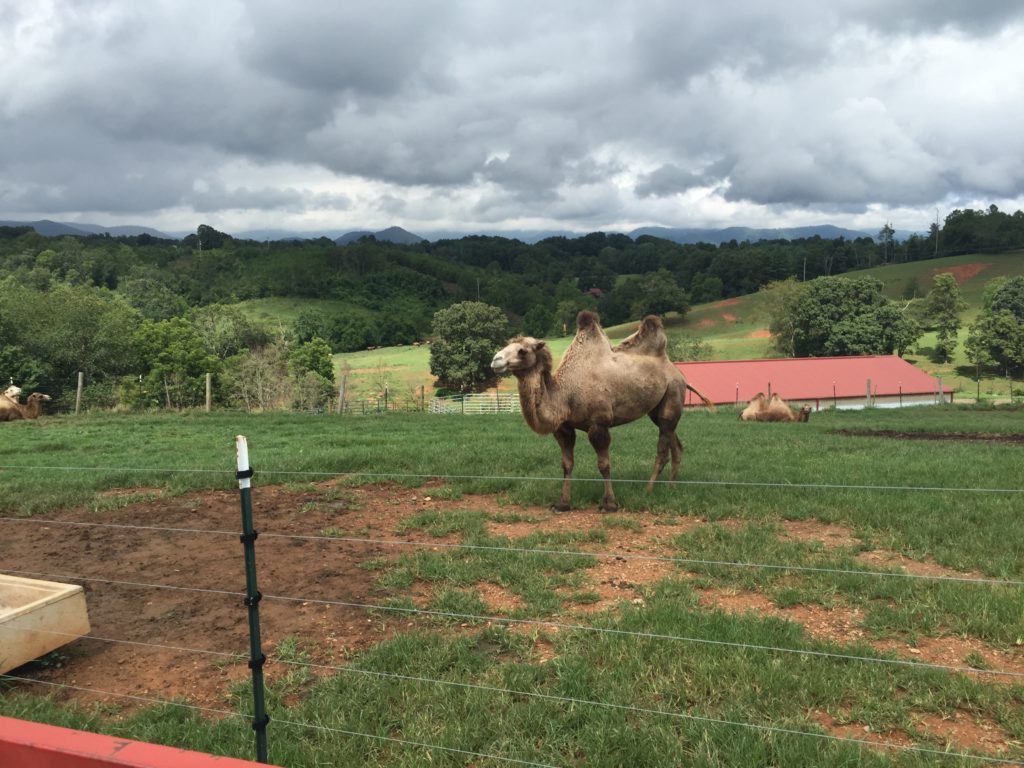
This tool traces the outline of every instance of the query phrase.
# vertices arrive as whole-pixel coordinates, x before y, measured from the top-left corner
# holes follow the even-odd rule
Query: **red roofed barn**
[[[953,391],[935,378],[895,355],[884,356],[863,356],[771,359],[676,363],[688,381],[705,394],[716,404],[745,404],[759,392],[766,394],[777,393],[795,408],[807,403],[817,410],[830,407],[859,408],[866,406],[895,407],[953,401]],[[699,405],[700,401],[688,392],[686,405]]]

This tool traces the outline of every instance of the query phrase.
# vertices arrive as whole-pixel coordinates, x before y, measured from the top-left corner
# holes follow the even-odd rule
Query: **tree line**
[[[531,244],[508,238],[476,236],[410,245],[379,242],[370,237],[343,247],[328,239],[267,242],[239,240],[204,224],[181,241],[149,236],[44,237],[28,227],[0,227],[0,378],[50,392],[66,407],[78,370],[86,373],[91,403],[128,407],[189,407],[202,401],[206,372],[216,373],[215,398],[219,403],[246,407],[322,405],[332,387],[330,353],[407,343],[429,337],[436,312],[462,302],[475,301],[500,308],[509,330],[540,336],[570,332],[581,309],[596,309],[608,325],[653,313],[686,312],[691,304],[742,295],[789,278],[805,283],[890,261],[911,261],[966,250],[995,250],[1024,245],[1024,213],[1005,214],[992,207],[986,211],[953,211],[934,232],[897,243],[886,237],[829,240],[820,238],[682,245],[662,239],[596,232],[578,238],[554,237]],[[240,301],[268,297],[322,299],[285,327],[256,322],[234,306]],[[875,322],[890,327],[883,315]]]

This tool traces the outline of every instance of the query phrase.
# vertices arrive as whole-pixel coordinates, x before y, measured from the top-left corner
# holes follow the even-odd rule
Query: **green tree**
[[[970,348],[969,355],[979,368],[989,362],[996,364],[1008,374],[1021,372],[1024,368],[1024,323],[1008,310],[1004,309],[996,311],[983,311],[969,329],[968,341]]]
[[[271,342],[271,333],[267,327],[247,317],[237,306],[217,304],[191,309],[186,316],[201,336],[208,351],[221,360],[245,350],[263,347]]]
[[[794,276],[785,280],[772,282],[762,287],[759,291],[768,315],[772,347],[784,356],[795,356],[796,319],[795,307],[804,290],[804,284],[797,281]]]
[[[526,334],[535,337],[544,337],[551,331],[555,321],[555,316],[553,311],[543,304],[536,304],[526,312],[523,318],[523,328]]]
[[[681,336],[669,340],[667,351],[669,358],[674,361],[706,361],[712,359],[713,349],[710,343],[701,338],[685,336]]]
[[[925,315],[931,325],[936,331],[937,337],[934,355],[937,362],[946,362],[950,360],[957,343],[957,335],[961,324],[960,313],[967,308],[966,302],[961,298],[959,286],[951,273],[941,273],[934,276],[933,285],[925,299]]]
[[[434,314],[432,327],[433,335],[430,356],[430,371],[436,377],[440,386],[463,392],[478,391],[493,384],[496,378],[490,366],[494,354],[507,341],[508,329],[507,319],[500,308],[483,303],[470,301],[455,304]]]
[[[300,378],[310,372],[317,374],[332,385],[334,381],[334,372],[330,346],[323,338],[316,337],[300,345],[291,351],[288,357],[288,366],[293,377]]]
[[[791,306],[791,316],[785,321],[792,324],[793,351],[796,356],[806,356],[904,353],[920,335],[920,330],[913,321],[889,302],[881,292],[882,283],[874,278],[825,277],[808,282],[796,297]]]
[[[193,325],[184,318],[179,317],[159,322],[145,321],[136,333],[136,341],[139,349],[143,372],[143,386],[140,405],[163,405],[169,408],[195,407],[201,404],[205,397],[205,374],[219,372],[220,361],[208,352],[203,339]]]

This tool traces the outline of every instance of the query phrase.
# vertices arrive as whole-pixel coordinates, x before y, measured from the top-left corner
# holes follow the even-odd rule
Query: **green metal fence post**
[[[267,740],[266,727],[270,719],[265,710],[265,693],[263,671],[266,658],[261,649],[259,605],[262,596],[257,587],[255,552],[255,540],[259,536],[253,525],[250,479],[254,474],[249,464],[247,439],[239,434],[236,438],[237,470],[236,474],[239,484],[243,532],[240,538],[244,548],[246,576],[246,597],[244,602],[247,607],[250,639],[250,656],[249,665],[252,675],[254,707],[252,725],[256,738],[256,760],[263,763],[267,763]]]

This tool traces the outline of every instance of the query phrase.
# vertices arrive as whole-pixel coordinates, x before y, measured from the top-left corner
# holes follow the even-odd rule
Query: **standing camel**
[[[610,428],[633,421],[647,414],[659,429],[658,449],[648,489],[652,487],[671,455],[671,479],[676,480],[683,447],[675,432],[682,410],[686,381],[680,371],[663,356],[614,352],[595,312],[584,311],[578,315],[576,336],[563,356],[557,372],[552,373],[553,361],[551,351],[545,342],[531,337],[517,337],[495,355],[491,367],[499,374],[512,373],[517,379],[522,414],[530,428],[540,435],[553,434],[562,452],[563,482],[561,496],[554,509],[565,512],[571,505],[571,477],[574,465],[576,430],[585,432],[597,455],[599,471],[604,481],[604,496],[598,508],[606,513],[618,509],[610,478]]]
[[[23,405],[6,395],[0,394],[0,422],[28,419],[36,419],[41,414],[43,402],[50,401],[50,396],[35,391],[27,398],[27,402]]]

